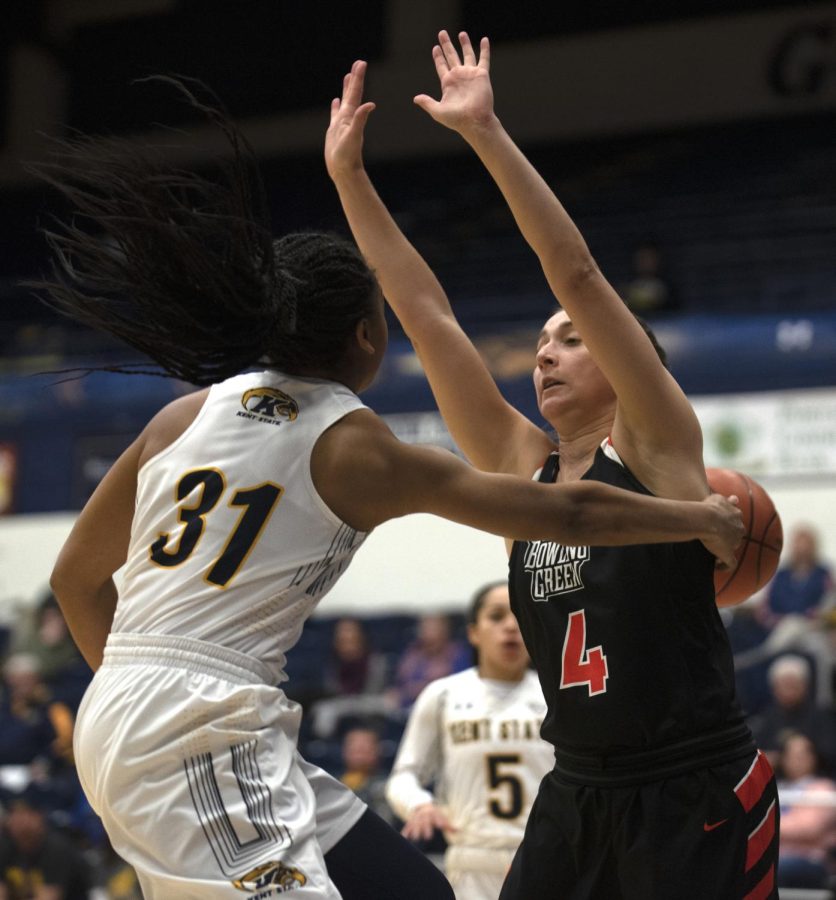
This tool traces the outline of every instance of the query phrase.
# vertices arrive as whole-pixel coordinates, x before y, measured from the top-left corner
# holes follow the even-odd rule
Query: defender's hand
[[[334,99],[331,104],[329,128],[326,133],[324,152],[327,171],[332,179],[344,174],[363,169],[362,149],[364,129],[369,116],[376,106],[371,102],[362,102],[365,74],[367,65],[365,61],[358,60],[353,63],[351,71],[344,76],[342,97]]]
[[[494,119],[493,94],[489,73],[490,59],[489,41],[486,37],[481,39],[478,59],[466,31],[460,33],[461,59],[446,30],[439,33],[439,44],[433,48],[433,58],[439,78],[442,93],[441,100],[437,101],[425,94],[417,95],[413,101],[439,123],[465,136],[469,130],[487,125]]]

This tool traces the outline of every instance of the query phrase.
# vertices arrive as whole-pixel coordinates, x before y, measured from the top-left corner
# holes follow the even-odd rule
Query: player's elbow
[[[64,549],[56,562],[49,579],[50,588],[58,603],[65,615],[72,611],[72,607],[82,603],[84,599],[100,587],[96,580],[90,578],[83,565]]]
[[[74,582],[71,569],[66,563],[59,559],[53,569],[49,579],[49,586],[59,605],[63,611],[68,603],[74,589]]]
[[[571,296],[588,293],[588,288],[599,278],[603,277],[597,263],[587,247],[583,245],[575,248],[573,252],[567,252],[565,247],[556,248],[549,258],[545,260],[543,266],[548,279],[559,295]]]

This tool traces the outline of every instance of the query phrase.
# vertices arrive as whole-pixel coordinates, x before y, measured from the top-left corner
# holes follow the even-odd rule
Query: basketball
[[[769,581],[776,571],[783,544],[783,531],[780,517],[770,497],[763,487],[745,474],[730,469],[708,468],[706,472],[710,487],[715,492],[727,496],[734,494],[738,497],[744,525],[744,537],[736,553],[737,564],[733,570],[716,570],[714,578],[717,605],[721,607],[733,606],[744,601]]]

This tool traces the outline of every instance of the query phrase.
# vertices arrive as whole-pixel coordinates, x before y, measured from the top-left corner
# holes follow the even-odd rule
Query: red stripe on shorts
[[[733,790],[747,813],[752,809],[761,797],[766,786],[774,775],[766,756],[759,750],[756,757],[747,773]]]
[[[745,895],[744,900],[767,900],[771,895],[774,888],[774,865],[772,865],[766,874],[756,886],[754,889]]]
[[[776,813],[774,800],[763,819],[754,831],[749,835],[747,849],[745,868],[746,873],[760,860],[775,835]]]

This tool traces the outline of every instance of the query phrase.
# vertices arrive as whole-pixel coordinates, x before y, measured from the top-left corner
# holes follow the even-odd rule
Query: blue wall
[[[158,409],[183,393],[185,387],[168,379],[95,372],[79,380],[60,382],[60,375],[0,376],[0,443],[11,445],[18,456],[14,512],[35,512],[77,509],[82,505],[113,459],[128,445]],[[671,369],[688,394],[708,394],[836,386],[836,312],[793,316],[691,316],[655,322],[656,331],[669,354]],[[432,410],[435,406],[426,381],[411,360],[411,348],[402,336],[394,336],[383,368],[374,386],[364,396],[366,403],[382,414]],[[524,355],[514,374],[498,379],[507,400],[538,422],[531,379],[535,338],[541,322],[514,324],[516,339],[527,343],[526,328],[531,330],[531,368]]]

